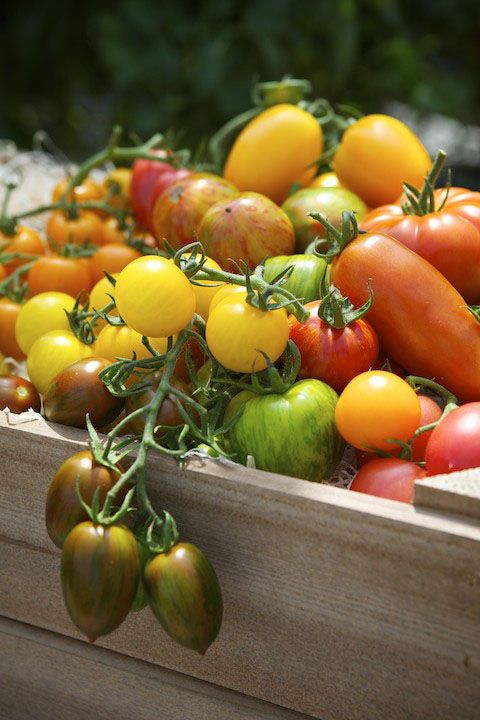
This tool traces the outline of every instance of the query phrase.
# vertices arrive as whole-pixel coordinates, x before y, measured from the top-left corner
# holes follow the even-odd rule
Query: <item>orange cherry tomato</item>
[[[18,303],[13,301],[6,297],[0,298],[0,353],[6,357],[11,357],[17,360],[23,360],[25,356],[18,344],[16,339],[15,328],[17,318],[22,306]]]
[[[421,411],[418,397],[412,388],[402,379],[392,373],[381,371],[368,371],[357,376],[347,385],[340,396],[336,406],[335,417],[338,430],[347,442],[361,450],[370,450],[375,449],[388,451],[396,446],[388,440],[408,441],[418,427]]]
[[[395,202],[401,193],[403,183],[408,182],[416,186],[421,186],[425,176],[431,166],[431,160],[426,150],[416,135],[404,124],[395,118],[380,114],[374,114],[365,116],[347,128],[334,158],[334,170],[341,184],[355,193],[370,207],[376,207],[380,205]]]
[[[100,185],[90,178],[86,177],[81,184],[76,186],[73,191],[70,192],[67,198],[70,201],[74,200],[77,202],[98,201],[102,199],[104,195],[104,190],[101,185]],[[69,180],[68,178],[64,178],[57,183],[53,189],[52,198],[53,202],[59,202],[65,192]]]
[[[3,264],[0,264],[0,283],[7,275],[7,273],[5,269]]]
[[[10,236],[0,233],[0,246],[2,253],[16,253],[28,255],[43,255],[45,251],[45,245],[40,236],[34,229],[27,226],[17,226],[14,235]],[[27,259],[17,259],[3,265],[7,275],[26,263],[31,261]]]
[[[91,289],[92,281],[88,258],[65,257],[55,254],[42,257],[33,265],[28,274],[28,283],[31,294],[35,295],[44,292],[51,291],[62,292],[76,298],[83,291],[87,292]]]
[[[68,243],[73,243],[81,245],[88,243],[97,245],[101,245],[105,243],[103,222],[96,214],[88,210],[80,211],[75,219],[70,219],[63,211],[54,211],[48,220],[46,228],[47,238],[51,241],[54,246],[60,247]]]
[[[118,219],[112,216],[105,219],[103,225],[104,243],[107,244],[113,244],[111,243],[121,244],[125,243],[125,231],[120,229]]]
[[[131,262],[142,256],[139,252],[130,246],[125,244],[110,243],[101,247],[90,259],[90,267],[93,283],[98,283],[104,276],[105,271],[110,274],[118,273]]]
[[[129,168],[119,167],[111,171],[103,181],[102,186],[104,193],[104,199],[114,185],[115,193],[110,195],[108,202],[110,206],[122,209],[130,206],[130,187],[132,172]]]

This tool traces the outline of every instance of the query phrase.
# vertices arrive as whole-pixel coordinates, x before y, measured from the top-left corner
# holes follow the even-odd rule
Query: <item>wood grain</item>
[[[480,717],[480,524],[472,519],[454,517],[303,481],[197,459],[184,471],[163,458],[154,458],[148,469],[151,495],[157,507],[167,507],[178,520],[183,536],[204,548],[218,571],[225,597],[225,621],[219,638],[203,659],[173,645],[147,611],[135,615],[100,645],[326,720],[402,719],[473,720]],[[77,636],[61,604],[58,574],[59,556],[47,538],[43,525],[43,508],[47,484],[55,469],[84,439],[84,433],[40,422],[14,428],[0,428],[0,504],[2,580],[0,614],[70,636]]]
[[[415,484],[414,501],[416,505],[430,508],[445,512],[454,513],[480,519],[480,469],[472,469],[453,473],[431,477],[419,481]]]
[[[81,642],[24,624],[0,618],[0,720],[85,720],[85,718],[125,720],[149,720],[160,717],[182,720],[291,720],[308,720],[308,716],[278,707],[157,666],[127,657],[102,648],[90,647]]]

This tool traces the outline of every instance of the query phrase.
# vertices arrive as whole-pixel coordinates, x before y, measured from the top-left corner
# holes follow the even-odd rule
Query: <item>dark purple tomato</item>
[[[127,616],[134,600],[140,577],[140,561],[137,542],[132,532],[122,525],[101,526],[88,521],[76,525],[68,535],[63,546],[61,571],[63,595],[66,607],[73,622],[79,630],[87,636],[90,642],[94,642],[99,636],[108,634],[117,628]]]
[[[58,374],[50,384],[44,397],[44,415],[50,421],[60,423],[74,427],[85,428],[87,413],[94,427],[103,427],[112,422],[122,411],[124,404],[124,399],[113,396],[99,378],[99,373],[111,364],[111,361],[102,358],[88,357],[76,362]]]
[[[118,465],[118,474],[113,472],[108,468],[95,462],[90,451],[84,450],[69,457],[58,469],[48,488],[46,506],[46,526],[50,539],[61,549],[66,536],[74,526],[88,518],[87,514],[79,502],[76,491],[77,478],[82,497],[87,504],[91,503],[96,489],[100,486],[100,505],[104,502],[107,493],[117,482],[123,469]],[[116,504],[120,504],[125,495],[125,491],[121,491],[116,499]]]
[[[21,413],[31,408],[35,411],[40,413],[41,405],[41,401],[37,390],[31,382],[19,376],[13,375],[0,375],[0,410],[8,409],[14,413]]]

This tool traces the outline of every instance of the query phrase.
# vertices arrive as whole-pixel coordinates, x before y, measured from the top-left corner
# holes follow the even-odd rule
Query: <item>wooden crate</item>
[[[147,470],[153,502],[173,512],[183,537],[204,548],[216,568],[224,591],[225,615],[221,635],[203,658],[173,644],[147,610],[129,617],[121,628],[92,647],[80,640],[63,607],[59,578],[59,553],[46,536],[43,514],[47,486],[58,464],[85,442],[85,432],[39,421],[12,427],[0,416],[0,616],[0,695],[7,720],[131,717],[165,716],[174,720],[313,717],[325,720],[473,720],[480,717],[480,472],[474,471],[420,481],[414,507],[282,476],[196,458],[183,470],[167,458],[153,457]]]

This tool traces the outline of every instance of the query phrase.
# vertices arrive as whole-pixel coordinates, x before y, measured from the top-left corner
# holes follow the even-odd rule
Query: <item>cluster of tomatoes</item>
[[[398,120],[375,114],[348,124],[328,172],[316,176],[324,141],[322,124],[301,105],[284,103],[260,110],[240,131],[229,148],[222,175],[177,165],[174,153],[156,149],[134,161],[132,169],[118,168],[100,186],[87,177],[71,191],[65,182],[54,190],[55,208],[46,223],[46,242],[25,226],[4,237],[0,309],[0,352],[18,360],[25,357],[29,381],[13,376],[0,377],[0,402],[15,411],[42,406],[48,420],[90,429],[91,450],[70,457],[57,473],[47,495],[47,531],[63,551],[63,586],[66,605],[76,625],[92,638],[111,631],[146,600],[168,633],[184,645],[204,652],[220,630],[221,596],[216,575],[201,550],[178,542],[178,536],[153,515],[153,528],[163,527],[162,542],[121,525],[135,487],[139,510],[152,514],[143,481],[145,456],[151,448],[179,457],[193,449],[312,481],[329,481],[349,442],[357,451],[359,469],[350,489],[411,503],[416,478],[480,465],[480,328],[477,317],[480,300],[480,194],[463,188],[433,188],[444,158],[440,153],[433,164],[417,137]],[[125,471],[111,446],[126,436],[117,447],[139,450],[136,461]],[[85,568],[102,558],[96,584],[85,583]],[[104,452],[97,437],[93,427],[108,433]]]

